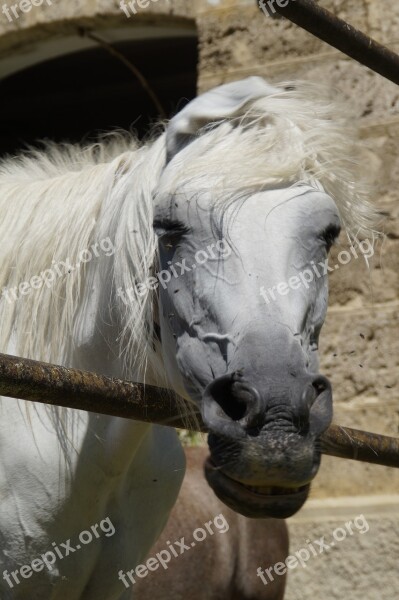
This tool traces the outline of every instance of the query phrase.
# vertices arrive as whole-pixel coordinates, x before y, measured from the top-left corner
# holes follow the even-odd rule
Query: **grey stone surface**
[[[137,13],[128,18],[119,6],[119,0],[52,0],[51,6],[45,0],[41,6],[34,7],[27,13],[20,12],[19,16],[10,22],[4,14],[0,13],[0,59],[12,52],[20,52],[41,41],[63,36],[76,34],[79,28],[84,28],[100,30],[116,27],[125,28],[159,24],[175,26],[183,25],[194,17],[193,4],[181,0],[140,0],[144,3],[148,1],[148,8],[138,8]],[[14,4],[9,0],[6,5]]]
[[[321,358],[321,369],[333,382],[335,402],[349,401],[362,396],[379,398],[381,402],[397,400],[398,396],[399,363],[398,308],[398,302],[390,306],[381,305],[371,310],[367,310],[353,308],[349,310],[330,310],[323,329],[320,342]],[[370,427],[374,426],[371,419]]]
[[[307,555],[302,551],[303,564],[288,570],[288,581],[286,600],[303,600],[313,598],[328,600],[393,600],[398,597],[399,591],[398,567],[399,561],[399,497],[376,498],[375,503],[372,496],[365,499],[342,499],[336,502],[320,502],[313,505],[310,503],[304,511],[307,515],[299,515],[288,521],[290,537],[290,553],[294,555],[304,549],[311,555],[309,560],[305,561]],[[324,543],[332,546],[320,553],[320,544],[314,541],[324,536]],[[353,525],[348,530],[345,524],[351,521]],[[311,544],[315,548],[316,556],[311,549]]]

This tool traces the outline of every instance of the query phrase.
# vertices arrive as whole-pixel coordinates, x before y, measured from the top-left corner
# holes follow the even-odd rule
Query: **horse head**
[[[304,504],[320,462],[318,439],[332,421],[332,394],[330,382],[318,372],[318,337],[325,318],[328,298],[327,254],[340,229],[340,218],[334,200],[316,183],[287,181],[280,165],[279,179],[256,173],[261,161],[273,161],[274,146],[265,148],[261,157],[262,132],[273,125],[271,116],[248,109],[260,98],[277,96],[281,92],[258,77],[213,89],[192,102],[172,120],[167,131],[167,165],[162,174],[154,201],[154,227],[159,243],[159,267],[166,274],[160,289],[159,309],[164,362],[173,387],[182,395],[195,401],[209,430],[210,457],[205,466],[206,477],[217,496],[236,511],[251,517],[288,517]],[[275,144],[288,142],[279,138]]]

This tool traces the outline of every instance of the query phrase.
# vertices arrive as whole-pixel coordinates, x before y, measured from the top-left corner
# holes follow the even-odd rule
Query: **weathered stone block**
[[[336,501],[317,502],[310,506],[306,517],[301,517],[301,513],[288,521],[290,537],[290,554],[294,554],[302,549],[308,549],[309,557],[303,564],[288,570],[288,585],[285,598],[289,600],[307,600],[311,598],[334,600],[348,599],[353,600],[391,600],[397,596],[398,588],[399,524],[397,505],[398,497],[377,497],[373,502],[373,497],[361,499],[357,502],[349,498]],[[345,526],[350,520],[353,524],[351,535]],[[313,544],[316,554],[312,552],[309,544]],[[321,545],[321,538],[328,546]],[[302,551],[301,556],[305,558],[306,554]]]
[[[397,300],[391,304],[382,304],[370,309],[355,308],[351,309],[331,308],[328,315],[320,337],[321,371],[332,380],[335,400],[339,402],[348,401],[361,395],[379,398],[381,402],[397,401],[399,385],[399,338],[398,334],[399,322]]]
[[[385,205],[382,209],[387,216],[381,226],[387,237],[374,242],[371,237],[361,242],[361,246],[366,253],[363,257],[359,247],[355,245],[351,251],[345,240],[339,245],[332,249],[328,265],[335,270],[329,275],[330,291],[329,306],[350,304],[354,309],[369,306],[375,303],[379,305],[385,302],[391,302],[399,298],[399,240],[396,233],[398,222],[393,216],[394,209]],[[350,259],[347,264],[343,264]]]

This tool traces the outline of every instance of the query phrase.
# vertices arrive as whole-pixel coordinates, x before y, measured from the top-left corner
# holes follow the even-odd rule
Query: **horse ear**
[[[171,160],[176,154],[193,141],[201,128],[208,124],[237,116],[248,103],[260,97],[277,93],[279,90],[269,84],[261,77],[252,76],[246,79],[226,84],[212,89],[193,100],[169,122],[166,133],[167,163]]]

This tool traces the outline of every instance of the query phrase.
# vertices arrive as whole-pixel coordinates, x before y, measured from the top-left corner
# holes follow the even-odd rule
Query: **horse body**
[[[2,536],[2,572],[11,573],[47,553],[55,552],[53,541],[61,551],[62,560],[57,556],[57,564],[34,573],[26,580],[18,573],[17,582],[11,574],[8,578],[13,587],[3,579],[1,586],[1,596],[4,600],[24,598],[41,599],[45,598],[92,599],[103,597],[104,589],[109,599],[129,597],[117,577],[118,570],[141,561],[148,546],[160,533],[176,497],[184,467],[179,446],[173,436],[162,428],[151,428],[108,421],[102,417],[92,416],[85,420],[83,414],[80,428],[73,440],[79,444],[65,466],[63,453],[56,452],[58,445],[45,414],[40,412],[32,417],[36,437],[40,435],[40,444],[25,434],[17,451],[4,450],[2,460],[2,507],[0,521]],[[1,431],[2,449],[11,448],[27,425],[7,414],[8,432]],[[72,553],[62,545],[70,539],[72,548],[77,548],[80,532],[89,530],[93,524],[101,535]],[[97,526],[105,520],[109,521],[106,534]],[[109,445],[108,456],[104,456],[104,445]],[[49,565],[54,561],[48,554]]]
[[[0,595],[3,600],[25,598],[36,600],[65,598],[69,600],[106,598],[110,600],[130,597],[117,577],[118,570],[140,561],[163,527],[176,498],[184,472],[184,455],[174,430],[115,418],[66,409],[56,409],[2,398],[0,430],[1,459],[0,470],[1,508],[0,515]],[[21,354],[121,377],[125,374],[117,343],[116,326],[109,317],[108,304],[102,300],[108,293],[109,274],[114,268],[110,245],[105,244],[108,256],[99,248],[99,256],[46,285],[10,304],[5,294],[2,299],[2,333],[11,341],[1,349],[12,354]],[[40,208],[30,206],[26,199],[34,186],[27,181],[14,211],[15,228],[7,233],[2,255],[6,270],[7,249],[19,248],[5,289],[12,289],[14,273],[16,284],[53,267],[52,259],[69,259],[70,265],[77,265],[79,251],[93,246],[110,235],[115,241],[115,231],[101,231],[90,221],[88,231],[75,232],[73,206],[84,193],[84,180],[93,185],[93,170],[102,171],[101,166],[85,165],[75,178],[76,198],[70,193],[70,215],[64,215],[65,247],[60,249],[63,240],[54,235],[54,198],[51,186],[61,185],[62,174],[44,185]],[[72,548],[76,548],[80,533],[108,518],[116,530],[113,535],[102,533],[88,544],[67,555],[62,543],[70,539]],[[49,552],[55,552],[54,543],[61,551],[63,559],[56,555],[57,563],[23,578],[18,569]],[[40,246],[29,245],[19,229],[19,224],[30,218],[41,219]],[[93,218],[97,211],[107,211],[106,198],[91,194],[86,216]],[[68,294],[85,298],[69,323],[65,314]],[[40,323],[51,332],[38,348],[39,332],[35,331]],[[13,207],[6,204],[6,193],[15,193],[3,185],[5,213],[9,218]],[[132,379],[145,380],[138,367],[130,372]],[[155,385],[158,381],[147,368],[146,381]],[[34,222],[28,234],[33,236],[40,223]],[[40,314],[37,301],[48,314]],[[8,322],[12,324],[10,335],[6,336]],[[69,288],[66,293],[59,286],[61,282]],[[100,172],[98,186],[105,185]],[[114,166],[115,172],[120,164],[119,158]],[[22,332],[16,340],[15,330]],[[39,256],[48,248],[47,256]]]
[[[257,77],[218,88],[198,98],[177,115],[155,142],[139,148],[131,138],[119,138],[87,148],[49,146],[45,151],[0,162],[1,259],[0,344],[4,352],[168,387],[198,405],[210,430],[211,459],[206,468],[209,483],[221,500],[243,514],[260,517],[292,515],[304,502],[320,461],[317,438],[331,421],[331,388],[317,372],[317,343],[327,304],[327,280],[325,275],[287,297],[268,305],[258,292],[262,283],[274,286],[314,262],[325,261],[331,239],[337,234],[339,217],[348,228],[372,223],[372,212],[355,186],[354,150],[347,140],[346,125],[334,125],[328,101],[315,108],[312,93],[270,86]],[[0,516],[0,593],[5,600],[56,598],[124,600],[128,594],[117,574],[143,559],[160,532],[176,499],[184,471],[184,456],[174,431],[66,409],[55,409],[2,399],[0,429],[0,485],[2,505]],[[65,540],[76,540],[83,530],[109,517],[116,532],[99,536],[66,557],[55,556],[54,567],[18,571]],[[155,269],[169,272],[157,284]],[[213,246],[205,262],[203,251]]]

